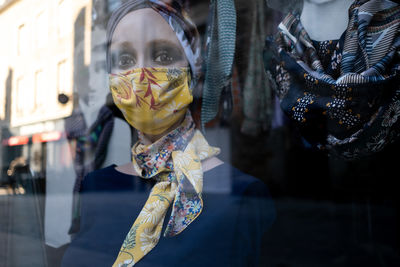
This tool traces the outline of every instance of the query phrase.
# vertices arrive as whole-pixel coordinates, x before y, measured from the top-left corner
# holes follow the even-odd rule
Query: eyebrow
[[[178,44],[166,39],[154,39],[156,40],[152,40],[146,44],[146,47],[150,46],[159,45],[165,45],[177,47],[180,51],[184,53],[184,50],[181,44],[179,42]],[[114,48],[111,50],[120,49],[124,49],[135,50],[131,42],[127,41],[122,41],[124,42],[116,42],[113,44],[112,44],[110,48]]]
[[[178,44],[173,42],[169,40],[163,39],[155,39],[157,40],[153,40],[147,44],[149,45],[153,45],[155,44],[160,45],[164,45],[175,46],[179,48],[179,49],[183,51],[183,48],[181,44],[179,42]]]
[[[121,49],[119,48],[128,49],[134,49],[131,45],[129,41],[125,41],[123,42],[118,42],[111,44],[110,48],[112,49],[114,46],[114,49]]]

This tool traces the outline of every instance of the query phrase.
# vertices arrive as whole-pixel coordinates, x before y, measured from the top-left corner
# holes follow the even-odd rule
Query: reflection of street
[[[13,192],[11,188],[7,185],[7,186],[0,187],[0,196],[4,196],[13,194]]]
[[[0,187],[0,196],[12,195],[17,194],[25,194],[25,189],[20,185],[14,188],[13,187],[9,185],[4,185],[6,186]]]
[[[23,184],[27,178],[28,180],[30,176],[29,173],[29,167],[27,164],[26,158],[22,156],[18,157],[11,161],[10,165],[7,171],[8,179],[8,183],[12,190],[14,194],[24,194],[25,192],[23,185]]]
[[[0,190],[0,257],[4,266],[46,266],[43,236],[44,193],[43,178],[37,176],[33,176],[28,163],[25,157],[16,157],[9,165],[6,173],[3,174]]]
[[[36,196],[32,194],[12,194],[12,191],[6,187],[2,187],[0,190],[2,193],[6,192],[11,194],[0,195],[0,256],[3,266],[11,267],[34,266],[46,266],[44,248],[42,224],[38,203],[43,202],[43,195]]]

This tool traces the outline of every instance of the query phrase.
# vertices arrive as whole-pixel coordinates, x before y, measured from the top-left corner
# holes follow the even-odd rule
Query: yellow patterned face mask
[[[138,130],[146,134],[157,135],[166,132],[169,128],[182,119],[185,115],[189,105],[193,100],[191,89],[189,88],[190,80],[189,68],[137,68],[121,74],[109,74],[110,88],[116,106],[120,109],[128,123]]]

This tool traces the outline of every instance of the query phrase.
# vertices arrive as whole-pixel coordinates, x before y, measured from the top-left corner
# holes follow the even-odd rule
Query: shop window
[[[57,95],[63,94],[68,95],[70,95],[71,91],[69,79],[68,73],[69,75],[69,71],[67,67],[67,61],[65,60],[61,61],[60,61],[57,68]]]
[[[24,115],[28,114],[33,111],[34,106],[34,102],[32,101],[34,94],[34,90],[31,89],[33,89],[29,84],[26,77],[20,77],[17,81],[16,103],[16,109],[17,115],[21,116]]]
[[[47,44],[48,40],[48,22],[47,20],[48,18],[45,12],[43,10],[36,18],[36,47],[38,48],[42,48]]]
[[[26,26],[25,24],[21,24],[18,28],[18,42],[17,47],[18,51],[18,55],[20,55],[24,54],[27,49],[27,31]]]
[[[58,37],[61,38],[65,37],[71,28],[69,23],[71,19],[70,4],[68,0],[62,0],[58,2],[57,13],[57,20],[58,18],[57,29]]]
[[[44,76],[44,72],[41,70],[40,70],[36,72],[35,77],[35,92],[34,90],[35,96],[35,105],[36,109],[40,108],[39,109],[44,107],[47,99],[46,98],[47,95],[46,80]]]

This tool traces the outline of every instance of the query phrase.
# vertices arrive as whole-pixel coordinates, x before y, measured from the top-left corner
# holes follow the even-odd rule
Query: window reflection
[[[36,23],[35,28],[36,32],[35,33],[35,37],[36,47],[39,48],[44,48],[48,42],[49,38],[49,34],[48,19],[46,11],[42,11],[37,15],[36,19]]]
[[[58,0],[57,11],[57,33],[59,38],[62,38],[69,34],[70,29],[72,28],[70,23],[67,22],[71,22],[71,6],[70,0],[60,0],[59,2]]]
[[[26,26],[23,24],[21,24],[18,28],[18,32],[17,51],[18,55],[22,55],[27,52],[26,51],[28,46],[27,44],[28,40]]]
[[[132,148],[138,142],[146,147],[155,140],[147,140],[129,123],[126,109],[122,111],[116,104],[122,97],[114,92],[122,89],[109,79],[109,73],[126,79],[137,89],[143,105],[156,106],[156,83],[149,88],[133,80],[158,83],[169,95],[180,85],[178,68],[189,68],[188,80],[197,82],[195,88],[190,87],[193,100],[189,108],[194,122],[210,146],[221,148],[218,158],[224,163],[209,169],[203,169],[202,212],[182,233],[170,238],[163,237],[172,214],[172,204],[166,212],[159,241],[153,249],[149,247],[157,238],[145,236],[137,241],[147,253],[137,264],[154,266],[227,265],[226,259],[239,266],[396,266],[400,264],[399,243],[397,162],[399,113],[398,74],[398,45],[399,7],[398,1],[356,0],[217,0],[153,0],[136,2],[163,3],[172,7],[157,17],[166,27],[162,29],[151,14],[128,25],[120,35],[125,43],[111,53],[111,71],[107,61],[107,48],[114,43],[107,39],[107,25],[113,13],[130,0],[60,0],[54,1],[0,0],[0,26],[4,41],[0,45],[0,137],[0,266],[70,266],[89,265],[110,266],[117,260],[121,249],[132,245],[129,232],[141,212],[153,220],[152,212],[161,206],[145,204],[158,179],[144,179],[121,171],[120,166],[133,161]],[[199,51],[201,76],[197,77],[188,59],[191,55],[183,44],[195,44],[174,26],[188,16],[200,35]],[[178,2],[187,12],[183,19],[173,20],[168,17],[177,7]],[[175,99],[164,108],[176,114],[184,105]],[[159,82],[164,73],[151,68],[165,68],[165,81]],[[140,47],[141,41],[163,36]],[[361,76],[374,77],[369,81],[358,82]],[[149,70],[141,78],[141,66]],[[351,74],[344,80],[346,71]]]

